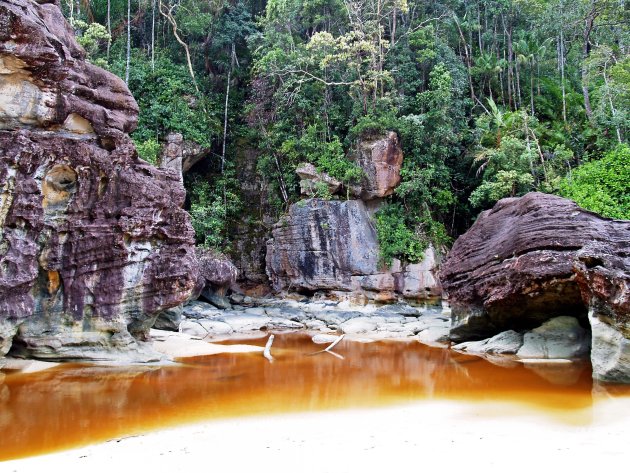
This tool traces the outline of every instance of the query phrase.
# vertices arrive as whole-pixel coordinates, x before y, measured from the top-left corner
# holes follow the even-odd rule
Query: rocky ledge
[[[135,129],[138,108],[125,83],[112,74],[88,63],[69,26],[56,4],[23,0],[0,0],[0,354],[46,359],[151,361],[161,357],[143,343],[158,312],[186,301],[198,280],[192,229],[188,215],[180,208],[186,194],[176,173],[155,168],[140,160],[127,133]]]
[[[492,337],[508,330],[523,332],[544,324],[564,328],[566,338],[584,330],[592,331],[591,357],[594,378],[606,381],[630,382],[630,251],[630,222],[607,219],[580,208],[571,201],[555,196],[531,192],[522,198],[503,199],[491,210],[483,212],[469,231],[457,240],[441,270],[441,280],[452,307],[451,341],[460,342],[486,339],[481,345],[469,344],[468,348],[483,351],[483,345],[493,344]],[[559,322],[548,321],[559,316],[571,316],[578,320],[578,326],[562,317]],[[586,348],[576,347],[577,352]]]
[[[423,299],[440,296],[440,286],[434,275],[437,265],[437,255],[431,246],[426,252],[424,260],[417,264],[402,265],[397,259],[389,268],[380,262],[378,239],[368,206],[361,200],[335,200],[307,199],[292,205],[287,214],[273,227],[273,238],[267,244],[267,273],[275,290],[300,292],[308,294],[323,291],[337,297],[348,296],[392,303],[400,298]]]

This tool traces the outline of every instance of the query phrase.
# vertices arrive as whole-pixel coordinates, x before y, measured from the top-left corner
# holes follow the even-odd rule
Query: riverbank
[[[499,468],[517,468],[520,472],[531,468],[585,471],[625,465],[630,418],[622,414],[630,407],[630,398],[611,398],[600,394],[591,406],[563,417],[556,417],[547,412],[512,403],[429,401],[378,409],[345,410],[240,418],[207,422],[135,436],[115,439],[104,443],[53,454],[0,463],[0,471],[21,473],[48,471],[131,471],[136,468],[156,472],[188,472],[207,468],[213,471],[226,471],[342,473],[389,471],[398,468],[418,470],[444,468],[473,472],[495,471]]]

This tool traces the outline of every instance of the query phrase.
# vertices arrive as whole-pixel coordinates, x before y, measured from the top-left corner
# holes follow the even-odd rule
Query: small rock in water
[[[508,330],[500,333],[491,338],[479,341],[464,342],[453,346],[452,349],[459,351],[463,351],[476,354],[516,354],[523,344],[523,335],[512,330]]]
[[[330,344],[339,338],[339,336],[337,335],[325,334],[317,334],[312,337],[312,339],[313,343],[320,344]]]
[[[431,326],[422,331],[417,335],[420,342],[426,345],[431,346],[440,347],[444,347],[448,346],[449,342],[449,337],[450,327],[446,326],[442,327],[436,326]]]

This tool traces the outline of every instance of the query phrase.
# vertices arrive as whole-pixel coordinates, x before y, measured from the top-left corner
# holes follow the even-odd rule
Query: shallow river
[[[216,418],[273,413],[377,406],[436,399],[455,399],[464,402],[487,401],[507,401],[517,409],[533,409],[559,421],[580,424],[588,423],[590,410],[597,395],[630,397],[630,387],[619,386],[593,387],[589,362],[543,368],[539,366],[526,367],[520,364],[498,366],[482,359],[424,346],[416,342],[379,342],[366,344],[343,341],[333,350],[344,358],[325,353],[309,356],[326,346],[313,344],[307,335],[277,334],[273,347],[274,362],[270,363],[260,354],[227,354],[187,359],[182,365],[165,367],[120,368],[67,365],[32,374],[0,373],[0,460],[23,457],[136,434],[163,427]],[[263,346],[266,339],[257,339],[246,343]]]

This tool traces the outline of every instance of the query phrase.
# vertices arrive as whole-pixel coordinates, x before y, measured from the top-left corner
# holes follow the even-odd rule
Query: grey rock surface
[[[567,316],[561,316],[550,319],[540,326],[524,334],[522,347],[517,351],[517,356],[521,358],[564,358],[568,359],[582,357],[588,355],[590,348],[590,339],[587,330],[580,326],[579,322],[576,318]]]

